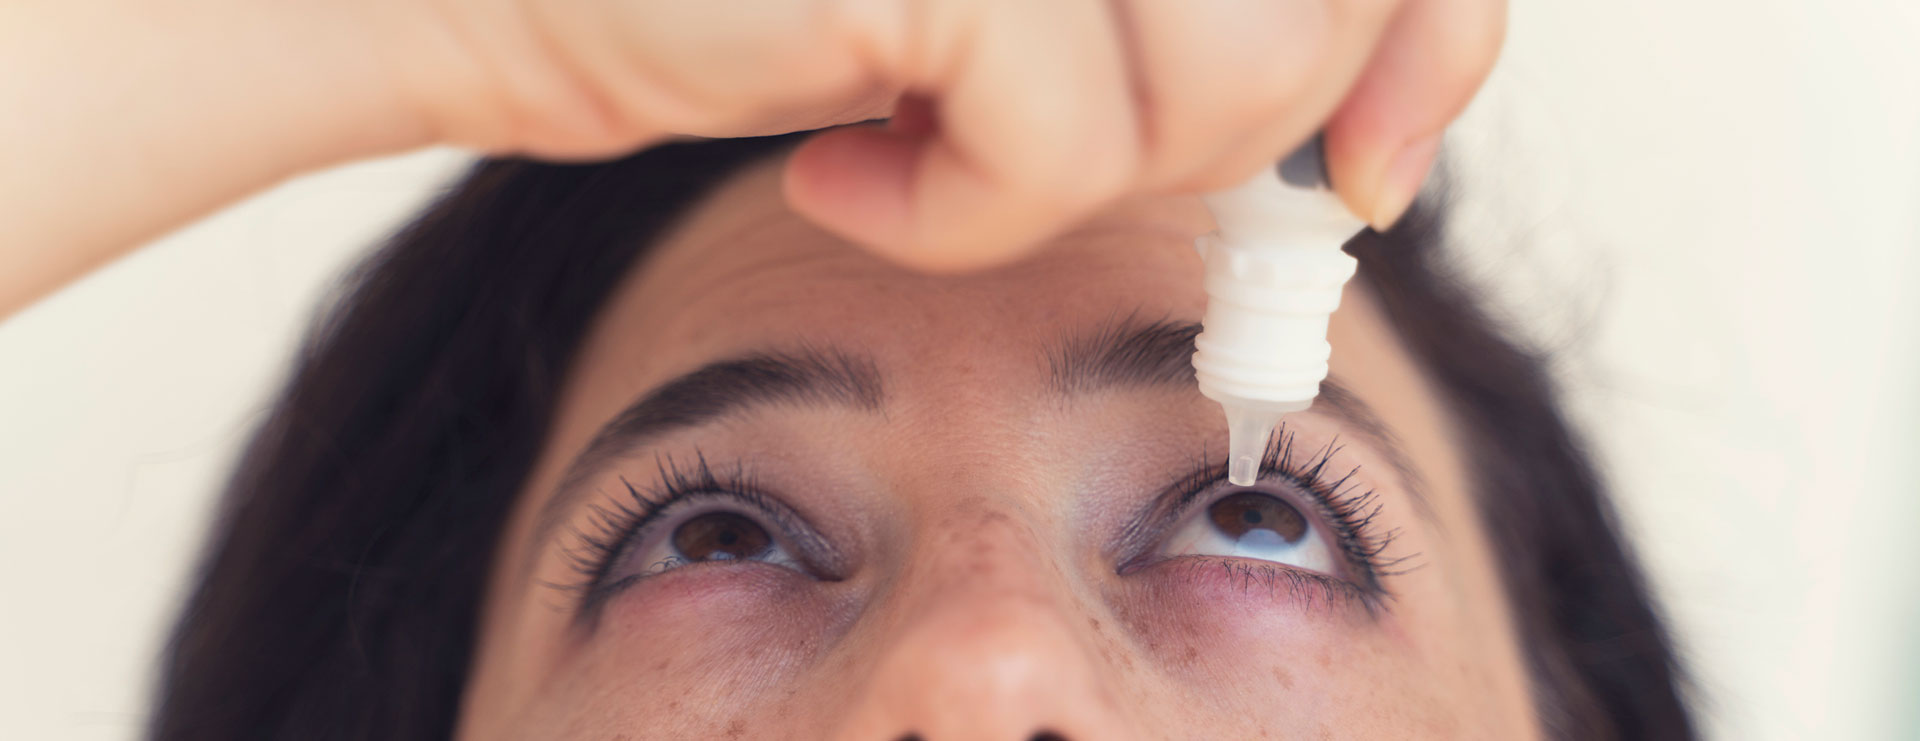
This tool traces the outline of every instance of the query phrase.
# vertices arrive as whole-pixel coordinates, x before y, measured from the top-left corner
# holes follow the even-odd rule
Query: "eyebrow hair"
[[[871,357],[833,349],[803,347],[792,351],[759,353],[713,362],[673,379],[636,400],[603,426],[571,464],[536,519],[531,542],[540,542],[561,525],[585,490],[585,483],[599,474],[612,460],[662,435],[769,405],[825,405],[878,413],[886,404],[882,375]],[[1150,322],[1131,314],[1048,346],[1046,353],[1050,391],[1064,399],[1115,389],[1160,389],[1193,391],[1195,383],[1191,360],[1200,323],[1164,319]],[[1322,382],[1315,406],[1339,418],[1372,443],[1405,478],[1418,508],[1430,514],[1420,480],[1394,435],[1369,405],[1332,377]]]
[[[1140,319],[1136,313],[1103,323],[1092,332],[1073,335],[1048,347],[1046,354],[1050,375],[1050,386],[1057,394],[1066,397],[1117,387],[1192,386],[1196,381],[1191,359],[1202,326],[1196,322],[1177,322],[1165,319],[1149,322]]]
[[[698,426],[755,407],[781,404],[838,406],[878,412],[886,400],[880,372],[870,357],[836,350],[804,347],[792,351],[759,353],[713,362],[672,380],[639,398],[596,432],[583,451],[571,463],[552,497],[542,508],[534,526],[535,543],[559,525],[580,495],[586,481],[599,473],[613,459],[667,432]]]

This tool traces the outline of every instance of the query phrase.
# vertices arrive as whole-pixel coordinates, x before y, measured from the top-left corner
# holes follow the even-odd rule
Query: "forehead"
[[[698,205],[633,268],[597,320],[569,381],[532,490],[543,491],[558,483],[564,465],[616,411],[669,380],[717,360],[763,351],[807,346],[849,350],[869,357],[884,376],[890,405],[988,423],[1043,393],[1048,379],[1046,353],[1051,345],[1123,319],[1197,321],[1205,309],[1201,265],[1192,240],[1214,226],[1198,197],[1139,198],[1115,205],[1047,244],[1031,258],[1007,267],[967,276],[928,276],[900,269],[823,232],[787,209],[780,191],[780,157],[738,173]],[[1332,373],[1380,413],[1418,463],[1434,463],[1454,473],[1439,409],[1367,293],[1354,282],[1331,321]]]
[[[1052,242],[1034,258],[1006,268],[968,276],[929,276],[909,272],[877,259],[816,228],[785,209],[779,190],[777,171],[770,163],[744,172],[706,201],[637,268],[606,311],[583,369],[610,362],[657,381],[711,360],[767,347],[811,343],[853,347],[870,354],[891,374],[962,364],[976,372],[1012,370],[993,361],[1008,360],[1027,365],[1041,344],[1073,330],[1135,312],[1148,319],[1198,317],[1204,307],[1199,261],[1191,246],[1193,237],[1211,228],[1211,220],[1197,198],[1142,199],[1108,211]]]

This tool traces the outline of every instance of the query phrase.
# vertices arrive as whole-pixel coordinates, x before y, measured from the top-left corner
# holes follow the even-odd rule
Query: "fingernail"
[[[1417,194],[1437,155],[1441,139],[1440,134],[1434,133],[1412,140],[1394,156],[1382,178],[1374,202],[1371,224],[1376,231],[1385,231],[1403,215]]]

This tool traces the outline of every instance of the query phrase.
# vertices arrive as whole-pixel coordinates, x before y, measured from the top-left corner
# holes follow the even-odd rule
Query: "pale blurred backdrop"
[[[1606,3],[1513,0],[1508,48],[1489,88],[1451,134],[1457,247],[1511,316],[1550,348],[1665,601],[1700,689],[1696,705],[1709,739],[1920,739],[1920,455],[1920,209],[1920,4],[1909,0],[1797,2],[1750,0],[1618,0]],[[433,151],[354,165],[296,180],[164,239],[0,326],[0,735],[0,739],[129,739],[141,735],[154,660],[196,555],[214,495],[285,371],[293,346],[343,270],[466,164],[460,152]]]

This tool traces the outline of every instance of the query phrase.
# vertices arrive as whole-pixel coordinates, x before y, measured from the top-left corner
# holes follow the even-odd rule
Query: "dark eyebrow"
[[[878,366],[869,357],[830,349],[804,347],[793,351],[759,353],[710,363],[658,387],[631,404],[600,429],[569,466],[553,496],[542,508],[533,530],[536,543],[561,522],[583,490],[583,486],[617,456],[670,431],[696,426],[758,406],[783,404],[832,405],[877,412],[885,401]]]
[[[1094,331],[1070,336],[1050,346],[1046,352],[1051,388],[1061,396],[1071,396],[1119,387],[1181,386],[1191,388],[1196,383],[1191,358],[1201,326],[1198,322],[1179,322],[1165,319],[1149,322],[1132,315],[1099,324]]]

